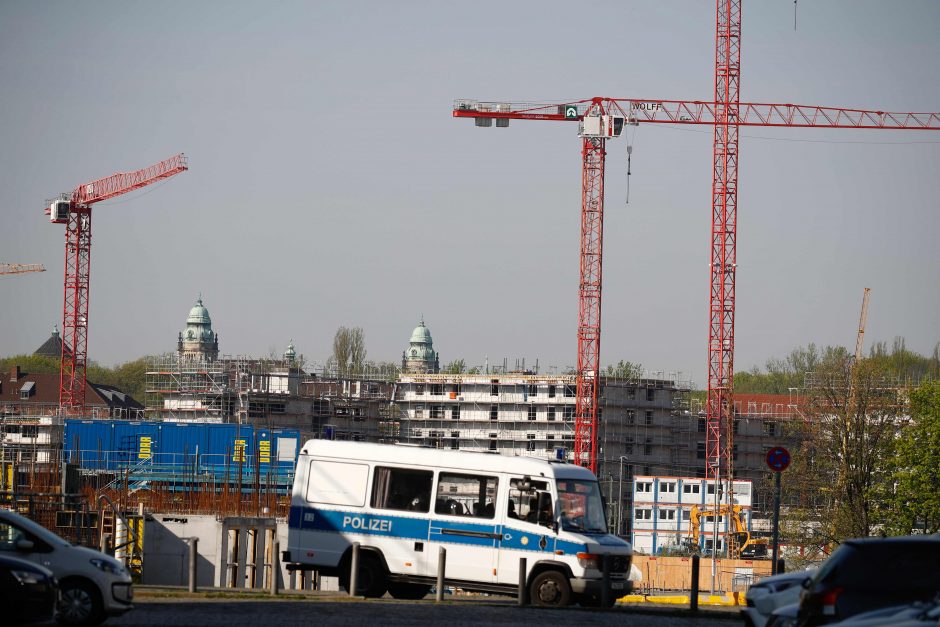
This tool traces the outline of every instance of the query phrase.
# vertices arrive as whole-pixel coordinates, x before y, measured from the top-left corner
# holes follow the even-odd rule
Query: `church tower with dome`
[[[402,372],[406,374],[431,374],[438,373],[440,369],[438,353],[434,351],[431,335],[422,318],[419,324],[414,330],[411,336],[409,348],[403,352],[402,361]]]
[[[190,311],[186,323],[186,329],[179,334],[178,343],[178,355],[181,359],[215,361],[218,357],[218,334],[213,332],[209,312],[204,306],[200,295],[195,304]]]

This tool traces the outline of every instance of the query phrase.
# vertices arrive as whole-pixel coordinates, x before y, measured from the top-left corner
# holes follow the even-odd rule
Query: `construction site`
[[[719,0],[716,5],[713,93],[703,100],[582,95],[573,99],[549,102],[454,99],[449,116],[467,124],[454,132],[546,122],[568,125],[579,137],[564,150],[580,151],[580,192],[577,284],[569,285],[571,311],[577,299],[577,321],[561,332],[570,334],[574,366],[563,370],[487,365],[480,371],[444,372],[425,319],[413,330],[394,372],[337,366],[309,367],[290,342],[283,354],[264,357],[224,354],[201,293],[187,315],[184,331],[166,341],[167,352],[149,358],[144,398],[129,402],[121,391],[87,381],[96,346],[90,338],[91,220],[95,205],[188,173],[190,161],[181,153],[138,170],[116,173],[80,184],[44,205],[48,221],[66,229],[59,373],[29,373],[16,368],[0,384],[0,502],[78,544],[105,548],[124,560],[139,581],[162,582],[173,579],[147,570],[147,537],[184,537],[197,524],[212,529],[205,550],[222,585],[242,585],[245,547],[256,553],[283,528],[291,508],[291,492],[297,455],[308,439],[364,441],[543,458],[581,466],[593,472],[606,502],[607,528],[651,556],[684,546],[737,559],[751,543],[765,547],[757,558],[766,559],[775,495],[767,460],[771,449],[800,445],[787,423],[806,420],[806,391],[834,383],[811,376],[787,394],[743,394],[735,392],[735,318],[737,309],[739,136],[743,129],[843,129],[859,131],[940,131],[940,114],[740,100],[742,0]],[[705,200],[709,213],[707,303],[707,381],[697,383],[681,372],[605,372],[602,356],[602,292],[623,287],[603,283],[605,183],[609,142],[625,144],[629,177],[633,128],[662,125],[711,133],[710,192]],[[865,289],[852,365],[862,358],[869,292]],[[3,263],[0,275],[29,275],[47,270],[43,265]],[[883,388],[899,398],[908,381],[884,381]],[[849,366],[846,396],[854,403]],[[603,325],[623,324],[612,316]],[[667,333],[643,328],[634,333]],[[495,139],[491,150],[505,150]]]

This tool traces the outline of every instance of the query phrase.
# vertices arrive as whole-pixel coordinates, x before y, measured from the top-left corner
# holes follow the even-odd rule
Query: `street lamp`
[[[623,495],[623,480],[624,470],[623,461],[628,458],[622,454],[619,458],[620,466],[619,486],[618,490],[619,494],[618,503],[618,516],[617,535],[623,535],[624,530],[623,529],[624,518],[623,505],[624,500]]]

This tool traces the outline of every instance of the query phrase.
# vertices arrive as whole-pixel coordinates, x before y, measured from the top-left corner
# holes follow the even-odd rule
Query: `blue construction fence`
[[[300,444],[300,432],[294,429],[272,429],[239,424],[67,419],[64,431],[65,460],[84,469],[117,472],[129,470],[134,474],[173,475],[184,477],[209,476],[217,479],[260,476],[262,480],[273,477],[279,484],[292,479]]]

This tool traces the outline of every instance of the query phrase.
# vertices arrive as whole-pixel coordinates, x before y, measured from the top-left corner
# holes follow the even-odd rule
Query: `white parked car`
[[[814,570],[805,570],[779,574],[762,579],[750,587],[745,595],[746,607],[741,611],[747,627],[765,627],[771,615],[777,608],[799,602],[802,584],[814,574]]]
[[[99,551],[73,545],[36,523],[9,510],[0,508],[0,550],[10,555],[36,563],[49,569],[58,580],[61,596],[56,618],[59,623],[71,627],[86,627],[99,624],[108,617],[122,614],[132,608],[133,593],[131,576],[121,562]]]

